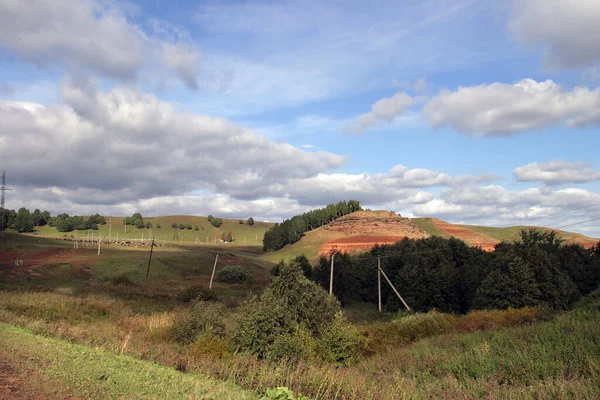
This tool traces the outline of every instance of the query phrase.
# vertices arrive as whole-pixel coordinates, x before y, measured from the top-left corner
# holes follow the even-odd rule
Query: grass
[[[256,399],[258,396],[233,385],[194,374],[184,374],[173,369],[123,355],[118,355],[80,345],[73,344],[60,340],[36,335],[27,330],[0,323],[0,349],[11,353],[18,358],[30,360],[30,366],[51,379],[56,385],[84,398],[158,399]]]
[[[439,313],[417,314],[378,313],[374,305],[354,304],[343,311],[355,329],[362,333],[364,359],[348,367],[319,364],[281,362],[273,364],[248,355],[233,352],[224,345],[216,352],[207,352],[204,344],[221,345],[208,336],[204,341],[186,345],[172,342],[171,329],[178,319],[188,313],[189,305],[177,298],[189,286],[207,287],[216,251],[220,251],[219,266],[240,265],[250,272],[251,281],[243,284],[214,283],[213,288],[218,301],[223,304],[222,315],[227,332],[231,332],[240,316],[239,303],[252,293],[259,293],[269,282],[269,264],[246,247],[229,247],[225,253],[218,247],[179,246],[155,249],[149,280],[145,278],[148,248],[107,247],[99,257],[93,249],[56,248],[61,251],[56,255],[48,250],[64,242],[15,235],[8,242],[14,250],[33,258],[37,254],[48,254],[32,275],[25,270],[15,273],[0,267],[0,323],[0,354],[12,354],[78,396],[93,398],[135,398],[136,392],[176,399],[186,390],[200,398],[228,398],[226,390],[221,397],[218,387],[233,388],[232,398],[242,398],[233,386],[221,385],[203,377],[219,378],[256,393],[263,393],[270,387],[286,386],[313,398],[338,399],[512,398],[516,399],[553,398],[589,399],[600,398],[600,329],[597,291],[573,311],[552,316],[535,309],[499,311],[477,311],[461,317]],[[215,387],[215,391],[203,392],[208,387]],[[174,369],[193,373],[181,374]]]
[[[444,238],[450,238],[450,235],[443,230],[435,226],[431,218],[412,218],[411,221],[420,229],[432,236],[438,236]]]
[[[262,246],[263,234],[274,224],[263,222],[257,222],[252,226],[247,226],[244,219],[241,225],[238,220],[230,219],[223,219],[223,224],[218,228],[212,226],[206,217],[180,215],[176,216],[145,217],[143,222],[151,222],[154,229],[138,229],[132,226],[127,226],[127,233],[123,224],[123,217],[112,217],[110,225],[107,217],[107,225],[100,225],[98,231],[90,231],[91,235],[107,237],[109,233],[114,238],[118,237],[121,239],[125,238],[138,239],[154,237],[160,243],[164,242],[181,243],[198,243],[207,244],[214,244],[215,237],[218,244],[223,232],[231,232],[234,239],[234,244],[243,245],[245,240],[247,246]],[[75,231],[66,233],[57,231],[55,227],[45,226],[36,228],[33,236],[58,238],[67,237],[75,237]],[[197,225],[200,230],[176,229],[171,227],[171,223]],[[87,231],[77,232],[78,237],[87,237]],[[156,228],[159,223],[162,228]]]

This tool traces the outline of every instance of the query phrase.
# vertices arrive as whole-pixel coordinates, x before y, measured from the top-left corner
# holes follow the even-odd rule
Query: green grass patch
[[[0,324],[0,346],[3,350],[17,353],[19,357],[31,360],[32,366],[75,394],[85,398],[157,399],[256,399],[257,396],[238,387],[194,374],[184,374],[173,369],[127,356],[117,355],[55,339],[38,336],[26,330],[5,324]]]

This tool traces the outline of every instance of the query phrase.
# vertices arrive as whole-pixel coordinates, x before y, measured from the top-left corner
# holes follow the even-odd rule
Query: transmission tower
[[[5,240],[4,234],[5,228],[5,211],[6,213],[5,206],[5,192],[12,189],[6,187],[6,175],[5,171],[3,171],[0,189],[0,234],[1,236],[0,241],[4,242]]]

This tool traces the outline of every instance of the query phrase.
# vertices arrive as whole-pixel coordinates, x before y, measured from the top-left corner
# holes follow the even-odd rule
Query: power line
[[[546,219],[560,215],[582,210],[585,209],[599,205],[600,205],[600,201],[596,203],[590,204],[588,205],[573,209],[568,210],[564,210],[557,213],[544,216],[535,217],[531,218],[527,218],[526,220],[517,222],[518,223],[523,224],[529,221],[533,221]],[[505,227],[515,226],[512,224],[508,224],[510,225],[506,225],[499,227],[502,228],[507,228]]]
[[[577,225],[581,224],[598,220],[600,220],[600,217],[596,217],[598,218],[595,218],[583,221],[578,222],[565,225],[555,228],[553,229],[558,229],[568,227]]]

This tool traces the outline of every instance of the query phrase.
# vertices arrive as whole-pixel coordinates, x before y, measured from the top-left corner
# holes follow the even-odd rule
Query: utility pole
[[[150,266],[153,252],[154,243],[154,239],[152,239],[151,246],[151,248],[149,258],[146,277],[147,279],[149,275]]]
[[[99,237],[98,240],[98,256],[100,256],[101,252],[101,237]]]
[[[109,220],[109,241],[112,240],[112,218],[110,215]]]
[[[214,277],[217,264],[218,258],[218,252],[216,255],[215,261],[213,267],[213,268],[209,285],[209,290],[212,290],[212,285]]]
[[[379,255],[378,257],[378,305],[379,311],[381,314],[382,310],[381,291],[381,260]]]
[[[333,281],[334,260],[335,253],[332,253],[331,256],[331,260],[330,275],[330,279],[329,294],[332,295]]]
[[[399,293],[398,292],[395,287],[389,279],[385,273],[381,268],[380,270],[381,272],[388,283],[392,288],[395,293],[402,302],[408,311],[412,310],[410,308]]]

